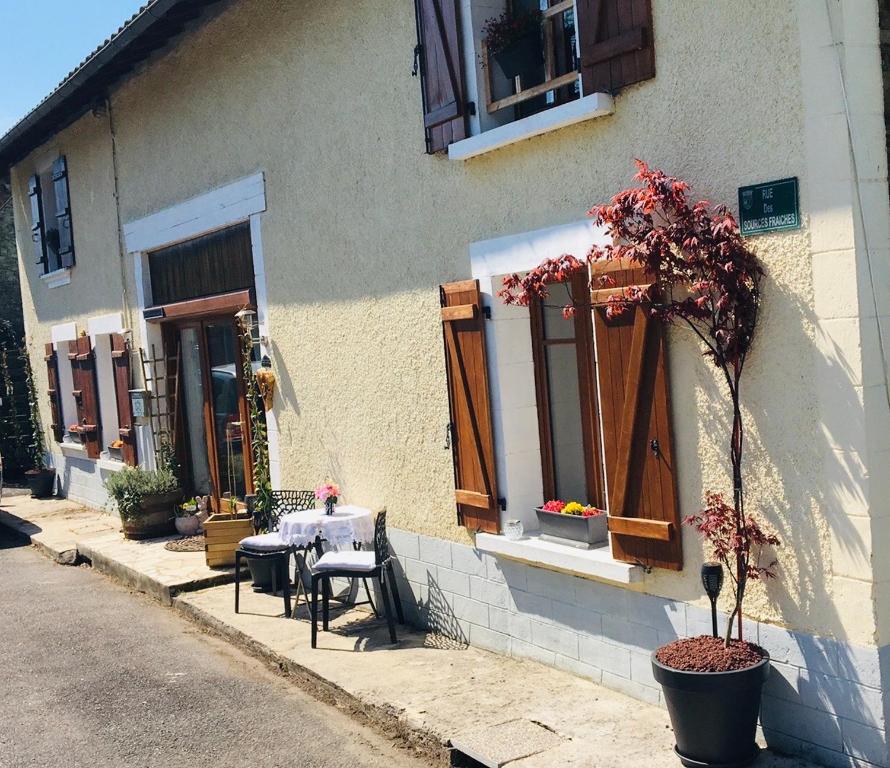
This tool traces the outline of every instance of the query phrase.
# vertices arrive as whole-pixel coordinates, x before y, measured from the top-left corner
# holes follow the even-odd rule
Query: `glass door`
[[[182,354],[181,384],[182,394],[181,422],[185,428],[180,442],[187,459],[185,469],[195,494],[213,496],[217,510],[220,498],[229,497],[240,499],[252,491],[249,434],[238,338],[234,321],[231,317],[181,323],[178,328]]]

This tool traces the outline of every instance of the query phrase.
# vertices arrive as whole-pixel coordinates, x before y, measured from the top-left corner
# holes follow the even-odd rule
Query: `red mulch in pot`
[[[745,641],[731,640],[727,648],[723,639],[704,635],[698,637],[679,639],[656,650],[656,659],[663,665],[679,671],[702,672],[722,672],[742,670],[753,666],[760,662],[767,654],[760,646]]]

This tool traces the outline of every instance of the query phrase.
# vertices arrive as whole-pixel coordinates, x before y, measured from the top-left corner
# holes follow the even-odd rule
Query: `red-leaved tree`
[[[584,261],[568,254],[548,259],[527,274],[506,276],[500,296],[506,304],[527,305],[534,298],[547,299],[551,285],[562,284],[567,290],[572,276],[601,262],[619,260],[644,272],[651,287],[636,286],[617,288],[608,300],[607,315],[612,318],[641,305],[657,320],[690,328],[704,346],[704,354],[721,373],[729,392],[732,408],[730,451],[734,503],[728,505],[721,494],[708,492],[703,510],[683,520],[693,526],[711,543],[714,557],[725,565],[733,580],[735,603],[727,625],[726,642],[731,638],[734,620],[738,627],[737,639],[742,640],[742,606],[747,580],[774,577],[775,562],[761,566],[761,548],[780,545],[777,537],[764,531],[753,516],[746,512],[742,467],[744,428],[740,403],[741,376],[753,340],[761,297],[760,286],[763,271],[756,257],[741,237],[737,222],[725,205],[713,207],[706,201],[688,202],[688,184],[638,161],[636,179],[642,185],[622,191],[607,204],[593,207],[589,213],[598,225],[605,225],[611,243],[593,246]],[[607,273],[590,279],[583,297],[569,295],[563,311],[568,318],[581,306],[589,305],[589,290],[616,286]]]

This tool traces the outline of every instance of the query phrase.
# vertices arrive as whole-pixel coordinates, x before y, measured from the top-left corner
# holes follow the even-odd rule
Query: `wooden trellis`
[[[172,446],[176,444],[180,365],[181,355],[180,345],[177,343],[175,355],[168,355],[162,352],[159,356],[153,343],[150,348],[150,356],[145,349],[140,348],[140,356],[145,383],[149,393],[150,404],[149,413],[149,423],[152,436],[154,450],[157,451],[160,445],[165,442]]]

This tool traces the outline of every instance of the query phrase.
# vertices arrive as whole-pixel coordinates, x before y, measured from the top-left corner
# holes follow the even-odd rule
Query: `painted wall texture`
[[[846,131],[841,110],[828,103],[840,86],[801,66],[807,56],[831,67],[832,29],[820,2],[775,0],[741,4],[653,0],[657,76],[617,96],[614,115],[561,130],[461,164],[423,154],[419,85],[409,72],[415,32],[412,4],[355,0],[313,4],[244,0],[234,4],[112,94],[122,223],[127,222],[263,169],[268,207],[262,221],[274,365],[281,385],[276,410],[280,430],[283,487],[309,487],[328,476],[339,481],[349,502],[388,507],[393,527],[467,544],[470,535],[455,525],[451,456],[443,442],[448,413],[438,296],[439,283],[470,277],[468,243],[573,221],[629,184],[635,156],[692,182],[696,196],[734,204],[737,186],[798,175],[804,228],[751,241],[767,269],[762,320],[744,387],[749,505],[781,535],[780,581],[751,588],[745,610],[755,618],[860,644],[887,643],[877,635],[873,565],[877,489],[862,490],[879,454],[848,446],[849,432],[866,417],[861,367],[876,351],[860,340],[863,247],[856,238],[854,186],[849,159],[825,150]],[[108,117],[87,115],[15,168],[16,216],[25,282],[23,293],[32,355],[48,339],[50,325],[121,309],[122,292]],[[696,511],[706,489],[728,490],[727,396],[690,335],[674,329],[669,335],[673,415],[682,513]],[[71,285],[48,292],[36,277],[28,246],[25,183],[38,158],[60,151],[68,155],[77,258]],[[831,4],[837,35],[851,35],[872,22],[875,38],[857,43],[859,89],[876,88],[882,113],[876,19],[862,19],[867,2]],[[685,571],[652,573],[641,588],[666,599],[702,602],[698,568],[706,553],[693,531],[684,531]],[[868,202],[869,220],[890,228],[883,135],[860,139],[885,187],[882,202]],[[845,322],[825,325],[844,292]],[[132,259],[125,260],[127,295],[134,296]],[[844,251],[837,272],[828,253]],[[887,418],[886,405],[876,400],[874,413]],[[847,197],[826,200],[826,187]]]

